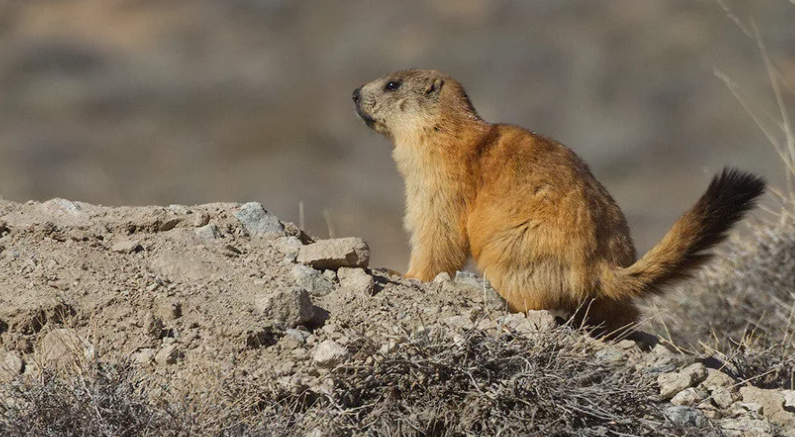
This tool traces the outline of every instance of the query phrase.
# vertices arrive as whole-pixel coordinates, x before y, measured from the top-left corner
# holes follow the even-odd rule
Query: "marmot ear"
[[[428,95],[434,94],[439,92],[444,84],[444,80],[441,78],[436,78],[426,86],[425,90],[425,94]]]

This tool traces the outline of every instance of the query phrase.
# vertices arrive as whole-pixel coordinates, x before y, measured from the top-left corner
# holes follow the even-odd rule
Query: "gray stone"
[[[708,396],[706,390],[699,388],[690,387],[685,389],[673,396],[670,402],[674,405],[683,406],[690,406],[698,404]]]
[[[346,238],[323,240],[301,247],[297,259],[298,262],[309,265],[319,270],[326,269],[336,270],[341,267],[358,267],[365,268],[368,266],[370,254],[369,247],[361,238]]]
[[[0,364],[0,382],[7,382],[14,379],[24,371],[24,363],[17,353],[13,351],[5,352],[5,354]]]
[[[762,409],[761,413],[772,422],[786,428],[795,427],[795,413],[785,410],[785,399],[784,394],[779,391],[770,389],[763,389],[750,386],[740,388],[740,392],[743,402],[748,403],[755,403],[761,405]]]
[[[303,265],[295,265],[291,270],[291,274],[296,282],[296,284],[308,291],[311,296],[324,296],[333,291],[334,287],[332,282],[320,272],[310,267]]]
[[[171,344],[164,347],[156,354],[154,358],[155,362],[161,365],[168,365],[175,364],[178,360],[182,358],[182,353],[176,344]]]
[[[677,372],[663,373],[658,376],[657,381],[660,388],[660,396],[665,399],[670,399],[679,392],[687,388],[698,384],[706,378],[707,374],[705,366],[700,363],[696,363],[682,369]]]
[[[267,212],[260,203],[254,202],[250,202],[240,206],[239,210],[232,214],[242,223],[244,227],[252,237],[259,237],[275,235],[284,235],[284,227],[277,217]]]
[[[114,244],[111,248],[111,250],[118,253],[127,254],[140,251],[142,247],[139,240],[126,240]]]
[[[294,287],[267,294],[256,299],[257,309],[275,322],[283,324],[289,327],[294,327],[305,323],[312,319],[314,312],[314,307],[308,292],[304,288]]]
[[[289,336],[295,339],[302,344],[306,343],[307,339],[311,334],[308,332],[298,329],[290,328],[285,331],[285,336]]]
[[[668,408],[663,411],[664,416],[673,423],[680,426],[689,426],[704,427],[708,422],[708,420],[700,410],[694,408],[683,406],[674,406]]]
[[[313,360],[319,367],[332,367],[345,361],[349,355],[348,350],[344,347],[332,340],[326,340],[319,344],[313,356]]]
[[[86,340],[78,336],[77,332],[70,328],[62,328],[51,331],[44,336],[39,347],[40,361],[45,367],[50,367],[64,371],[72,371],[81,367],[85,362],[94,358],[94,346]]]
[[[202,240],[209,241],[216,239],[221,235],[217,226],[217,225],[211,223],[197,228],[193,231],[197,237]]]
[[[361,268],[352,268],[342,267],[338,270],[337,275],[339,280],[340,286],[356,294],[369,296],[374,294],[374,278]]]

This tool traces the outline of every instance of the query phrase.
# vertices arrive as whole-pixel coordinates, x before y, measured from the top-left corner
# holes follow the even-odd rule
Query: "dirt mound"
[[[26,356],[37,352],[37,344],[52,327],[67,326],[96,346],[98,356],[133,356],[145,362],[169,347],[182,364],[247,365],[263,368],[272,367],[270,347],[289,333],[286,340],[313,345],[329,338],[343,345],[350,339],[349,331],[376,339],[404,335],[424,323],[433,324],[453,316],[475,317],[483,312],[484,295],[498,310],[500,299],[471,276],[429,284],[404,280],[382,271],[366,270],[367,252],[352,260],[322,261],[335,269],[318,270],[295,261],[299,257],[323,256],[324,250],[347,250],[306,244],[314,241],[290,223],[283,224],[256,203],[186,206],[109,208],[55,198],[43,203],[0,203],[0,328],[3,347]],[[276,360],[288,368],[297,360]]]
[[[406,280],[388,271],[368,268],[370,252],[366,242],[356,238],[317,241],[290,223],[281,222],[257,203],[188,206],[111,208],[58,199],[40,203],[0,202],[0,430],[5,435],[44,435],[85,434],[141,435],[439,435],[491,434],[604,435],[614,432],[644,435],[707,434],[718,428],[727,435],[739,435],[752,427],[773,436],[782,427],[795,426],[792,391],[751,388],[752,380],[726,371],[720,358],[678,354],[664,346],[627,340],[607,344],[559,321],[546,311],[510,315],[489,284],[471,273],[443,274],[430,283]]]

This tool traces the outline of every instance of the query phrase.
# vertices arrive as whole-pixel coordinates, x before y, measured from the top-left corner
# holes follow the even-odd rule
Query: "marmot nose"
[[[353,101],[358,104],[360,102],[361,98],[361,87],[354,89],[354,91],[352,97]]]

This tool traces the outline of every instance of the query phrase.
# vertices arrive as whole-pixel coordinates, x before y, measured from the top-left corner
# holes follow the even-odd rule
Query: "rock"
[[[306,342],[311,333],[305,331],[292,328],[288,328],[290,329],[285,330],[285,336],[293,337],[295,339],[301,344],[307,343]]]
[[[341,267],[337,273],[339,281],[341,287],[346,289],[356,294],[370,296],[374,294],[374,281],[373,277],[360,268],[353,268]]]
[[[244,227],[252,237],[259,237],[275,235],[284,235],[284,227],[277,217],[267,212],[260,203],[254,202],[250,202],[240,206],[239,210],[232,214],[242,223]]]
[[[291,274],[299,286],[307,290],[311,296],[324,296],[333,291],[334,287],[331,281],[320,272],[310,267],[303,265],[295,265],[291,270]]]
[[[55,218],[59,218],[58,223],[75,226],[85,224],[90,218],[90,214],[84,210],[83,206],[91,206],[78,202],[74,202],[60,198],[54,198],[42,203],[40,206],[42,212]]]
[[[157,364],[161,365],[168,365],[175,364],[178,360],[182,358],[183,354],[182,353],[176,344],[171,344],[164,347],[155,355],[154,359]]]
[[[297,258],[300,249],[303,245],[301,241],[297,237],[293,236],[288,236],[279,238],[273,242],[273,247],[278,251],[286,256],[290,257],[293,259]]]
[[[673,406],[663,410],[663,415],[673,423],[679,426],[689,426],[704,427],[708,422],[708,420],[700,410],[694,408],[683,406]]]
[[[317,365],[321,367],[332,367],[343,362],[348,357],[349,353],[347,349],[332,340],[326,340],[319,344],[312,358]]]
[[[595,355],[597,359],[603,362],[608,363],[615,363],[623,361],[623,354],[621,350],[617,347],[613,346],[608,346],[603,349],[598,351]]]
[[[658,343],[653,347],[652,352],[654,355],[661,356],[669,356],[676,355],[676,352],[674,351],[669,347],[660,343]]]
[[[549,311],[542,310],[530,311],[526,313],[514,313],[506,315],[498,319],[498,323],[516,332],[524,334],[529,334],[547,331],[555,328],[557,324],[554,317]]]
[[[5,352],[5,354],[0,365],[0,382],[7,382],[14,379],[24,371],[24,363],[17,353],[13,351]]]
[[[79,337],[76,331],[70,328],[62,328],[51,331],[44,336],[39,347],[40,361],[45,367],[50,367],[62,371],[72,371],[82,366],[83,363],[94,358],[94,347],[86,340]]]
[[[158,232],[166,232],[171,230],[178,226],[184,219],[183,217],[169,217],[164,219],[162,223],[158,227]]]
[[[708,396],[706,390],[699,388],[690,387],[685,389],[673,396],[670,402],[674,405],[681,406],[690,406],[698,404]]]
[[[705,400],[697,404],[696,408],[704,414],[707,418],[711,420],[715,420],[720,419],[722,415],[721,411],[716,408],[709,400]]]
[[[691,381],[691,385],[695,385],[700,383],[706,379],[707,375],[707,370],[705,366],[701,363],[695,363],[686,367],[679,371],[680,374],[685,375],[689,377]]]
[[[302,288],[295,287],[282,290],[259,297],[256,301],[257,309],[273,320],[289,327],[294,327],[305,323],[312,319],[314,315],[314,307],[308,292]]]
[[[621,350],[630,350],[636,347],[637,345],[636,341],[628,339],[624,339],[615,344],[615,347]]]
[[[772,422],[785,428],[795,427],[795,413],[788,411],[785,407],[785,395],[779,391],[770,389],[763,389],[750,386],[740,388],[740,392],[743,402],[748,403],[755,403],[761,405],[762,409],[761,413]]]
[[[161,318],[158,317],[152,312],[148,310],[144,317],[143,326],[144,332],[149,336],[155,338],[159,338],[165,326]]]
[[[729,407],[728,412],[732,417],[737,417],[746,416],[751,417],[755,415],[760,417],[762,413],[762,405],[757,403],[745,402],[739,402],[735,402]]]
[[[136,363],[143,366],[148,366],[155,358],[155,350],[150,348],[145,348],[136,352],[131,355],[131,359]]]
[[[437,284],[441,284],[445,282],[450,282],[451,280],[451,276],[446,272],[441,272],[434,278],[433,283]]]
[[[218,227],[214,224],[210,223],[200,227],[197,227],[194,231],[195,235],[201,240],[210,241],[218,238],[220,235]]]
[[[112,251],[118,253],[127,254],[141,251],[143,248],[138,240],[126,240],[114,244],[111,248]]]
[[[335,270],[330,270],[326,269],[328,270],[323,270],[322,275],[330,281],[334,282],[338,282],[338,277],[337,272],[333,271]]]
[[[734,386],[735,382],[729,375],[718,370],[709,368],[711,369],[707,369],[707,376],[701,385],[709,391],[711,391],[717,388],[729,388]]]
[[[319,270],[326,269],[336,270],[341,267],[358,267],[365,268],[368,266],[370,254],[368,245],[361,238],[346,238],[323,240],[301,247],[297,259],[298,262],[309,265]]]
[[[725,409],[729,408],[737,399],[740,396],[734,396],[729,389],[724,387],[712,389],[711,396],[712,402],[718,407]]]
[[[297,348],[302,348],[304,344],[303,340],[294,336],[289,335],[285,335],[277,342],[278,348],[284,351],[290,351]]]
[[[196,213],[194,219],[193,226],[197,228],[203,227],[209,224],[210,218],[209,214],[205,212],[201,211],[201,212]]]
[[[660,388],[660,396],[665,399],[670,399],[675,395],[686,388],[691,387],[701,382],[706,378],[707,374],[705,366],[700,363],[695,363],[677,372],[663,373],[659,375],[657,381]]]
[[[785,401],[784,403],[785,407],[789,408],[790,409],[795,410],[795,390],[782,390],[781,392],[784,397]]]

